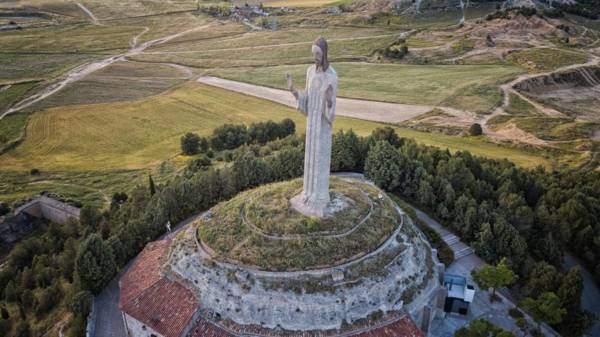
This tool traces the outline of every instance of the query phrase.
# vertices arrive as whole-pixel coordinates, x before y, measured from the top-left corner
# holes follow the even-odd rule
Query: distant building
[[[444,309],[447,312],[452,312],[466,315],[468,311],[469,305],[474,300],[475,289],[473,285],[467,283],[467,279],[462,276],[445,273],[444,276],[444,286],[447,290],[447,294]]]

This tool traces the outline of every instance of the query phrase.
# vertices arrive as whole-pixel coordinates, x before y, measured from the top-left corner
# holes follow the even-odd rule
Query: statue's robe
[[[329,191],[329,184],[332,138],[332,125],[335,115],[337,87],[337,74],[330,65],[325,72],[316,70],[316,66],[312,65],[307,71],[305,91],[298,91],[298,110],[307,117],[304,168],[304,183],[302,197],[305,207],[309,209],[311,214],[322,216],[330,200]],[[331,107],[327,107],[326,96],[326,90],[330,85],[333,90],[333,103]]]

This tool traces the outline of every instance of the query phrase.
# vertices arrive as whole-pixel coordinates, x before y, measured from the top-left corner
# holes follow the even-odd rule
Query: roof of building
[[[161,272],[161,268],[166,259],[166,254],[170,243],[169,239],[149,243],[139,255],[133,264],[121,280],[120,286],[121,290],[119,305],[122,311],[166,337],[179,337],[182,333],[192,318],[198,307],[198,301],[192,292],[177,282],[170,280]]]
[[[280,333],[277,335],[290,336],[317,337],[332,336],[355,337],[426,337],[416,325],[408,314],[404,314],[398,319],[393,320],[381,325],[375,326],[371,329],[360,329],[360,332],[352,332],[338,333],[330,331],[294,332]],[[201,317],[187,336],[190,337],[230,337],[253,336],[261,336],[262,334],[255,331],[236,332],[224,327],[211,322]]]

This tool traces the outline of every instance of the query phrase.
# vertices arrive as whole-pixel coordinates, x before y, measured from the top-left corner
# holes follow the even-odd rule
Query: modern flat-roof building
[[[469,305],[473,300],[475,292],[475,287],[472,285],[467,283],[467,279],[463,276],[446,273],[445,272],[443,285],[447,290],[447,294],[444,309],[447,312],[453,312],[463,314],[467,314]]]

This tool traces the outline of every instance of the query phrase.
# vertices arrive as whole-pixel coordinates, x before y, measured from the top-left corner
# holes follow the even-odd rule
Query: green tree
[[[495,293],[497,288],[507,286],[515,282],[518,276],[508,267],[506,259],[504,257],[496,266],[486,265],[480,269],[473,272],[473,278],[478,285],[483,289],[487,289],[492,288],[492,295],[491,299],[495,300]]]
[[[85,228],[91,228],[95,230],[99,224],[101,220],[102,216],[97,208],[93,206],[88,204],[89,205],[85,205],[81,208],[80,215],[80,221],[81,225]]]
[[[379,186],[386,190],[391,191],[395,190],[401,184],[401,174],[402,158],[397,149],[392,146],[388,141],[378,141],[371,149],[368,154],[365,164],[365,176],[373,181]]]
[[[31,309],[35,303],[35,299],[32,290],[27,289],[26,288],[21,295],[20,301],[24,309]]]
[[[156,193],[156,189],[154,181],[151,174],[150,176],[149,174],[149,188],[150,194],[151,196],[155,194]]]
[[[91,309],[92,304],[93,300],[93,294],[88,291],[80,291],[74,295],[71,301],[70,306],[70,311],[76,315],[80,315],[84,317],[87,317]]]
[[[76,259],[75,269],[81,282],[82,288],[88,290],[97,295],[112,278],[116,270],[115,260],[110,246],[104,242],[98,234],[92,234],[81,244]]]
[[[0,319],[0,336],[9,336],[10,329],[11,327],[10,320],[6,319]]]
[[[544,292],[537,299],[527,298],[521,302],[521,307],[531,314],[531,315],[538,324],[538,329],[542,321],[552,325],[560,323],[567,312],[561,305],[560,299],[554,292]]]
[[[236,148],[247,143],[250,140],[246,126],[242,124],[240,125],[226,124],[213,130],[213,133],[210,139],[211,146],[214,150],[219,151],[235,149]]]
[[[484,319],[479,319],[473,321],[467,326],[461,328],[455,331],[454,336],[457,337],[514,337],[514,334],[508,331],[502,329],[494,325],[488,321]]]
[[[200,138],[197,134],[189,132],[182,136],[180,140],[181,146],[181,150],[184,155],[194,155],[198,153],[199,151],[200,142]]]
[[[386,141],[392,145],[392,146],[397,147],[402,144],[401,138],[397,135],[394,129],[388,126],[381,128],[377,128],[372,132],[371,137],[375,142],[382,141]]]
[[[5,301],[9,303],[17,301],[19,299],[20,293],[15,284],[12,280],[8,282],[8,283],[4,289],[4,297]]]
[[[362,157],[363,157],[360,140],[356,134],[352,130],[345,132],[340,129],[333,137],[332,142],[331,171],[358,171],[362,170]]]
[[[17,337],[30,337],[31,334],[30,329],[29,323],[28,323],[24,321],[20,321],[16,326],[14,336]]]

